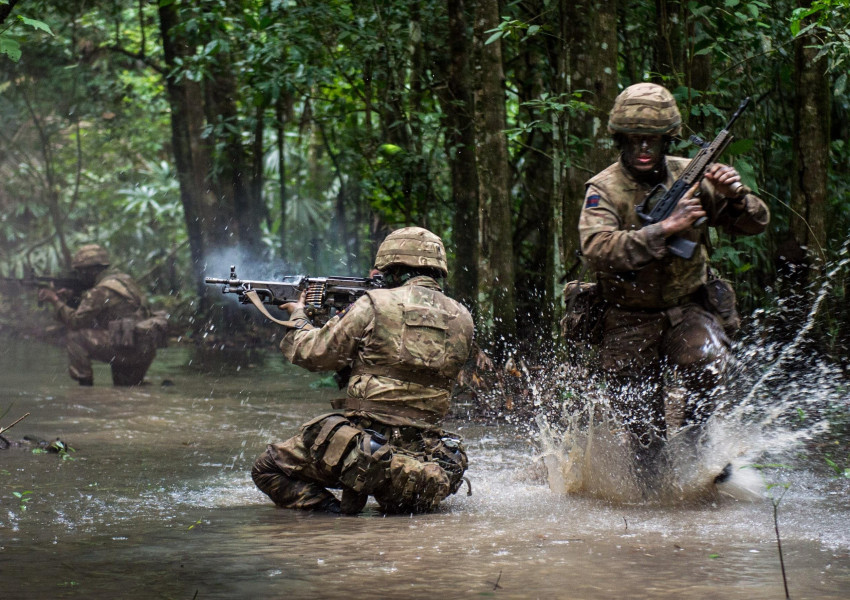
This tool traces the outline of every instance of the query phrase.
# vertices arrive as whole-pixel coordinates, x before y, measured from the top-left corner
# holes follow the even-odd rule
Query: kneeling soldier
[[[313,328],[301,302],[282,306],[302,328],[290,330],[281,341],[281,350],[290,362],[314,371],[351,371],[346,398],[333,404],[343,412],[322,415],[303,425],[297,435],[284,442],[271,444],[255,463],[251,474],[257,486],[281,507],[358,514],[371,494],[385,513],[430,511],[461,486],[468,460],[459,439],[436,426],[449,410],[450,390],[473,345],[473,321],[467,309],[442,293],[438,280],[447,276],[446,253],[441,239],[426,229],[411,226],[390,233],[378,250],[374,267],[382,273],[387,288],[371,290],[321,328]],[[342,489],[341,502],[327,488]]]
[[[67,326],[67,347],[70,377],[86,387],[93,385],[92,359],[110,363],[113,382],[116,386],[140,385],[156,354],[157,344],[155,340],[137,331],[137,325],[151,316],[141,289],[129,275],[108,269],[110,262],[107,250],[97,244],[88,244],[81,247],[72,258],[72,266],[87,289],[78,307],[73,308],[65,303],[54,290],[45,288],[39,291],[39,299],[55,305],[57,319]]]

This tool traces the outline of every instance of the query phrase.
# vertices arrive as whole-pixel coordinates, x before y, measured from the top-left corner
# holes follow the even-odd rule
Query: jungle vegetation
[[[450,254],[450,292],[474,310],[482,342],[500,355],[515,342],[528,349],[557,339],[561,277],[576,265],[577,224],[585,180],[617,158],[604,125],[615,95],[626,86],[643,80],[662,83],[676,95],[685,121],[684,136],[713,137],[745,96],[754,102],[735,126],[736,141],[724,156],[770,206],[773,221],[766,235],[743,239],[713,238],[713,261],[736,286],[742,313],[778,307],[793,297],[805,311],[807,294],[846,253],[850,218],[850,117],[847,92],[850,10],[848,0],[653,0],[368,0],[0,0],[0,272],[18,276],[30,267],[41,275],[67,268],[75,246],[95,241],[108,246],[118,264],[141,280],[159,306],[169,309],[188,337],[199,339],[211,322],[221,318],[219,291],[203,286],[203,276],[225,277],[231,263],[246,277],[291,273],[365,275],[379,241],[394,227],[421,224],[444,238]],[[817,331],[839,353],[848,336],[847,274],[838,268]],[[697,147],[682,141],[675,152],[692,156]]]

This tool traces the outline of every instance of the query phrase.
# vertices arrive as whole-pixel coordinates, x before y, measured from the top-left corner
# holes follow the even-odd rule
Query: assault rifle
[[[86,286],[80,279],[72,276],[57,277],[49,276],[37,276],[31,271],[25,278],[5,277],[0,277],[0,282],[24,287],[35,288],[49,288],[57,290],[68,289],[68,294],[63,299],[68,305],[74,308],[79,305],[80,299],[82,295],[90,286]]]
[[[265,304],[277,306],[286,303],[299,301],[302,292],[306,291],[306,301],[307,313],[319,324],[325,323],[337,312],[349,306],[367,291],[383,287],[383,279],[379,276],[373,278],[285,276],[280,281],[267,281],[240,279],[236,276],[236,266],[231,266],[230,278],[205,278],[205,284],[222,285],[222,293],[226,294],[235,293],[242,304],[252,303],[268,317],[273,319],[261,305]]]
[[[696,136],[691,136],[690,140],[702,148],[682,174],[669,189],[662,184],[656,185],[641,204],[637,205],[636,212],[646,226],[662,221],[671,215],[679,201],[694,184],[702,179],[709,166],[716,161],[733,139],[730,130],[733,124],[749,103],[750,98],[746,97],[741,103],[735,113],[713,141],[709,143]],[[675,235],[668,238],[666,242],[669,250],[673,255],[686,259],[692,258],[697,243]],[[699,227],[705,222],[705,216],[695,221],[694,226]],[[745,188],[740,183],[737,192]]]

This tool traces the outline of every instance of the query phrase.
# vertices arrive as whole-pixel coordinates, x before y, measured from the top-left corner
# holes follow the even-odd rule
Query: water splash
[[[840,368],[826,359],[813,357],[805,344],[836,277],[850,262],[844,257],[824,274],[802,326],[790,342],[771,341],[768,328],[756,322],[756,333],[734,349],[738,358],[729,371],[729,383],[718,391],[718,409],[701,434],[685,429],[672,429],[650,480],[638,476],[628,436],[608,412],[601,383],[595,381],[584,367],[570,367],[551,379],[562,389],[581,391],[568,394],[573,402],[556,416],[541,413],[536,417],[542,461],[547,469],[549,486],[554,492],[585,495],[615,502],[692,503],[715,502],[725,497],[745,502],[763,498],[764,485],[760,472],[752,467],[764,462],[777,462],[789,456],[805,442],[825,433],[830,425],[824,415],[825,407],[848,404]],[[531,393],[542,398],[551,393],[551,383],[531,386]],[[726,467],[729,476],[715,481]]]

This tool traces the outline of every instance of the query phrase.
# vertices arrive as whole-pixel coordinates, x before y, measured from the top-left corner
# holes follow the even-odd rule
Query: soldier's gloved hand
[[[305,309],[306,297],[306,290],[301,292],[298,302],[290,302],[279,305],[279,308],[286,311],[290,313],[290,316],[296,309]]]
[[[705,176],[715,187],[717,193],[730,199],[734,199],[740,197],[745,189],[741,181],[740,174],[733,167],[719,163],[714,163],[707,170]]]
[[[693,185],[679,201],[671,215],[659,223],[666,237],[679,233],[688,229],[699,219],[707,215],[699,199],[696,195],[700,184],[698,182]]]
[[[38,298],[39,302],[48,302],[55,305],[60,302],[60,300],[55,290],[48,288],[41,288],[38,292]]]

